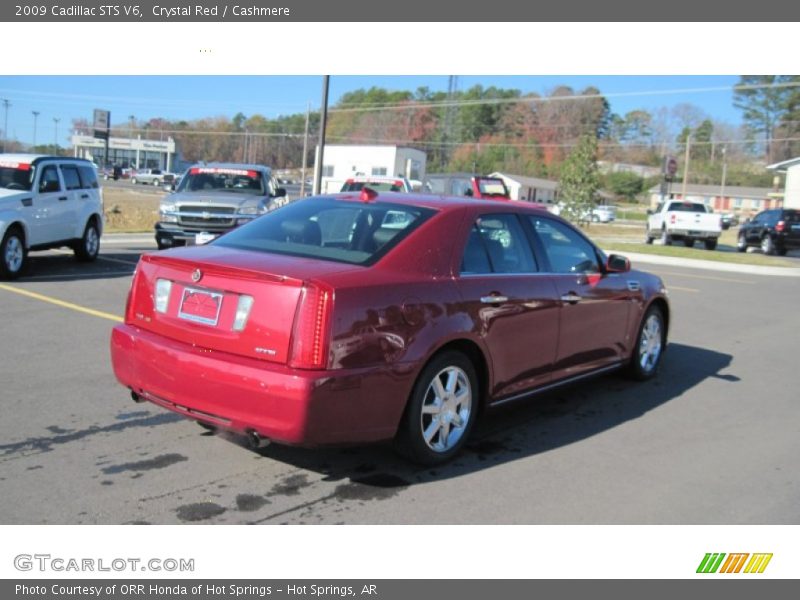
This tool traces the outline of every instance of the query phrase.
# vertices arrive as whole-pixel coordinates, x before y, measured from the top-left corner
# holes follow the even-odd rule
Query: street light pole
[[[39,111],[32,111],[33,116],[34,116],[33,139],[33,149],[35,153],[36,142],[37,132],[37,123],[38,117],[40,113]]]
[[[328,107],[329,83],[329,74],[323,77],[323,84],[321,114],[319,136],[319,151],[317,159],[315,178],[313,191],[314,195],[322,193],[321,186],[322,174],[324,166],[324,149]]]
[[[55,128],[54,137],[54,143],[55,153],[58,154],[58,124],[60,120],[60,118],[58,118],[54,117],[53,119]]]
[[[8,110],[10,106],[10,101],[7,99],[2,99],[5,111],[5,118],[3,132],[3,152],[7,151],[6,150],[6,146],[8,138],[7,126],[8,122]]]
[[[690,154],[690,150],[692,135],[693,134],[689,133],[686,140],[686,144],[684,164],[684,169],[682,186],[682,190],[681,194],[683,203],[687,201],[687,187],[689,167]]]

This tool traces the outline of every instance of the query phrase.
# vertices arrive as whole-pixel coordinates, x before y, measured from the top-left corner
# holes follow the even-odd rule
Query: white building
[[[787,208],[800,208],[800,156],[795,158],[771,165],[766,168],[781,173],[785,173],[785,187],[783,197],[783,206]]]
[[[502,179],[509,190],[511,199],[548,204],[553,204],[557,202],[557,198],[558,182],[544,179],[495,172],[488,175],[491,177],[497,177]]]
[[[412,148],[393,145],[326,145],[324,150],[321,193],[330,193],[339,192],[346,179],[357,176],[405,177],[410,180],[420,182],[424,179],[427,159],[425,152]],[[320,162],[315,159],[315,170]],[[319,146],[315,155],[319,157]]]
[[[176,148],[174,140],[170,137],[165,141],[143,139],[139,138],[119,138],[113,137],[109,139],[109,155],[105,158],[105,140],[85,135],[72,135],[71,140],[74,156],[88,159],[101,166],[109,165],[130,166],[140,169],[149,168],[156,168],[170,171],[175,158]]]

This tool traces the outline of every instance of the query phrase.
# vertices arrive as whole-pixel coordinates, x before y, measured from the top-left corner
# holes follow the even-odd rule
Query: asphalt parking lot
[[[466,452],[452,464],[432,470],[416,468],[395,457],[388,446],[308,450],[271,446],[255,452],[233,438],[211,435],[193,423],[148,404],[135,404],[112,375],[108,347],[110,329],[122,316],[131,275],[140,252],[155,249],[149,236],[106,236],[98,262],[80,265],[66,252],[33,253],[29,275],[17,281],[0,283],[0,302],[4,323],[0,338],[3,417],[0,421],[0,524],[235,523],[481,523],[787,524],[800,522],[800,412],[796,384],[799,279],[656,265],[640,266],[663,276],[669,288],[673,311],[670,345],[659,377],[642,385],[611,375],[487,415]]]

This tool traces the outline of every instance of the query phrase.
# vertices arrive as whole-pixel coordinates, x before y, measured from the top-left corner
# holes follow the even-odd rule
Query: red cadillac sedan
[[[523,203],[364,191],[304,199],[265,215],[207,244],[142,255],[134,276],[123,323],[112,330],[111,353],[115,375],[137,401],[147,400],[211,427],[246,434],[254,444],[272,442],[309,446],[394,440],[399,450],[414,461],[433,465],[449,460],[463,447],[482,409],[531,397],[544,390],[622,368],[642,381],[655,375],[666,345],[670,313],[666,289],[659,277],[632,269],[625,257],[604,254],[576,228],[560,218]]]

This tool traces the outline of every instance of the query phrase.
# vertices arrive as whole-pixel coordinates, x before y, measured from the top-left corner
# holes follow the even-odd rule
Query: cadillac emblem
[[[202,273],[200,269],[195,269],[192,274],[191,277],[192,281],[196,283],[199,282],[202,277]]]

